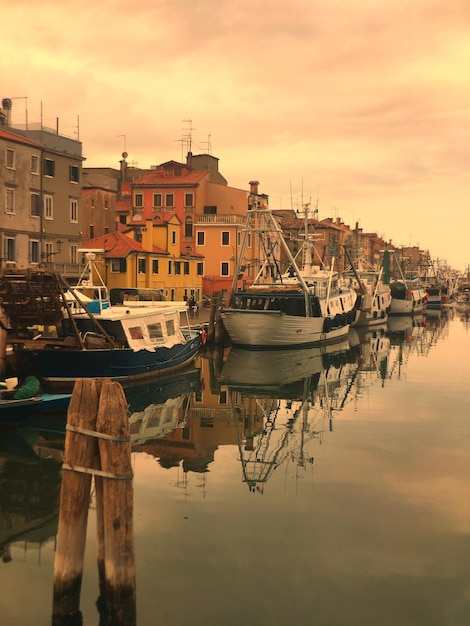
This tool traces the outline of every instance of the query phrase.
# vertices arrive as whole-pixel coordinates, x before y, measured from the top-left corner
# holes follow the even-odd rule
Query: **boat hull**
[[[53,346],[37,349],[17,347],[14,352],[15,366],[20,371],[33,372],[39,376],[45,389],[49,391],[72,391],[76,378],[108,378],[125,386],[133,384],[137,381],[170,374],[179,370],[193,361],[202,345],[202,335],[198,333],[184,344],[176,344],[169,348],[163,347],[157,349],[153,352],[148,350],[116,349],[69,350],[61,346]]]
[[[259,311],[232,309],[222,309],[221,314],[224,326],[233,344],[253,348],[286,348],[300,346],[316,345],[340,341],[347,336],[349,329],[349,324],[331,328],[325,333],[325,317],[310,317],[292,316],[276,311]]]
[[[67,409],[70,400],[71,394],[52,394],[46,393],[42,395],[19,400],[0,400],[0,423],[4,424],[17,422],[31,415],[51,410],[62,409]]]

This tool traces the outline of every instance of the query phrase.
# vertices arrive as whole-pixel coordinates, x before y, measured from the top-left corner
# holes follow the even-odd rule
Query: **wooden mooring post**
[[[68,411],[67,428],[60,501],[59,523],[54,571],[53,609],[52,626],[77,626],[83,623],[79,606],[83,570],[88,512],[91,494],[91,481],[94,474],[96,493],[98,564],[100,595],[97,603],[100,614],[99,626],[136,626],[135,567],[133,525],[133,494],[131,456],[127,405],[122,386],[107,379],[102,382],[91,379],[77,379]]]
[[[210,344],[219,343],[223,342],[224,338],[224,332],[223,322],[221,317],[220,310],[222,303],[222,298],[220,292],[215,292],[212,297],[207,339]]]

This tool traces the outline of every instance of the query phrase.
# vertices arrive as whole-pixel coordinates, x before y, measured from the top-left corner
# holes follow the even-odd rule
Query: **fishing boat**
[[[398,279],[390,283],[392,298],[389,315],[407,315],[422,314],[426,307],[427,298],[425,290],[416,279],[412,280]]]
[[[334,256],[329,269],[313,264],[313,240],[306,235],[303,248],[303,263],[300,269],[285,240],[280,225],[264,202],[254,203],[248,212],[228,305],[221,308],[221,317],[225,328],[233,344],[253,348],[282,348],[330,343],[340,341],[347,336],[350,324],[355,317],[354,308],[356,294],[353,288],[344,285],[339,272],[334,269]],[[259,269],[251,284],[238,289],[238,284],[248,263],[253,261],[246,256],[248,241],[260,250]]]
[[[347,247],[346,252],[351,265],[350,269],[344,272],[344,277],[349,280],[349,284],[354,285],[357,295],[355,306],[355,317],[351,324],[354,327],[365,327],[376,325],[384,324],[387,320],[392,298],[390,286],[383,279],[384,271],[383,267],[377,269],[366,263],[360,258],[353,259]]]
[[[427,294],[419,278],[405,278],[401,265],[396,256],[394,251],[385,250],[384,255],[384,282],[390,284],[391,294],[392,298],[389,311],[389,316],[402,315],[419,315],[423,313],[426,307],[427,299]],[[390,255],[394,257],[394,265],[397,273],[393,280],[390,276],[390,269],[389,264],[391,260]]]
[[[7,269],[0,276],[0,296],[3,308],[8,318],[7,341],[12,347],[13,359],[12,367],[17,376],[34,375],[39,378],[46,392],[71,392],[76,378],[109,378],[126,386],[148,378],[168,375],[186,366],[194,360],[202,344],[204,335],[202,330],[183,327],[180,322],[181,314],[186,308],[185,303],[159,302],[152,306],[110,306],[104,283],[93,279],[93,258],[89,257],[89,277],[70,289],[59,274],[47,270],[29,269],[22,271]],[[70,291],[78,304],[75,310],[71,305],[65,291]],[[91,301],[82,300],[80,296],[88,290]]]

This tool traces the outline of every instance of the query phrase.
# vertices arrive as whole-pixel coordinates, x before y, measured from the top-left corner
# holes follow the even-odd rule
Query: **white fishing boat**
[[[345,272],[344,276],[355,289],[357,294],[355,309],[355,317],[351,325],[354,327],[365,327],[383,324],[387,321],[392,299],[390,285],[383,281],[383,267],[377,269],[368,264],[361,258],[356,259],[352,259],[349,250],[345,250],[351,265],[350,269]]]
[[[416,279],[412,280],[398,279],[390,283],[392,298],[389,315],[409,315],[422,314],[426,307],[427,297],[426,291]]]
[[[339,341],[346,337],[351,323],[355,316],[354,307],[356,300],[355,290],[342,282],[340,274],[334,269],[334,256],[329,270],[313,264],[313,242],[306,236],[303,251],[303,264],[300,270],[285,240],[279,224],[269,209],[255,204],[248,213],[230,297],[229,304],[221,308],[221,316],[229,337],[234,344],[254,348],[276,348],[322,344]],[[247,240],[256,242],[261,266],[251,285],[238,290],[237,285],[246,263]]]

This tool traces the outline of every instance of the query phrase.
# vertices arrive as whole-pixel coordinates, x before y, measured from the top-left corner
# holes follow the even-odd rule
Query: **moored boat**
[[[348,250],[345,249],[351,264],[351,269],[345,272],[345,277],[349,277],[350,283],[355,279],[357,283],[355,287],[357,295],[357,299],[355,305],[355,317],[351,325],[354,327],[365,327],[382,324],[386,322],[392,299],[390,286],[383,279],[383,266],[378,270],[373,267],[365,267],[364,263],[359,259],[357,263],[352,259]]]
[[[7,342],[12,346],[14,372],[20,377],[32,374],[40,379],[45,390],[71,392],[76,378],[109,378],[125,386],[147,378],[171,374],[193,361],[202,345],[203,331],[180,327],[181,312],[185,311],[185,304],[162,302],[150,307],[130,306],[110,306],[100,291],[98,299],[88,302],[81,299],[80,295],[88,285],[77,285],[70,292],[80,305],[74,310],[65,294],[67,288],[59,274],[43,270],[5,270],[0,277],[0,294],[2,305],[9,320]],[[41,331],[32,332],[32,327],[41,327]]]
[[[56,394],[44,393],[28,398],[17,399],[11,398],[4,398],[0,392],[0,424],[10,423],[15,423],[29,416],[48,411],[59,409],[66,409],[71,398],[71,394]]]
[[[334,268],[334,260],[329,270],[313,264],[313,244],[306,236],[304,244],[304,256],[301,270],[298,265],[284,239],[281,228],[269,209],[256,204],[248,212],[241,248],[235,273],[229,303],[221,309],[221,317],[232,343],[253,348],[282,348],[322,344],[339,341],[346,337],[350,323],[354,320],[355,289],[343,285],[340,275]],[[247,246],[247,240],[252,241],[251,237],[259,239],[258,248],[263,251],[264,258],[259,259],[261,266],[253,282],[239,290],[237,283],[247,262],[244,256]]]

